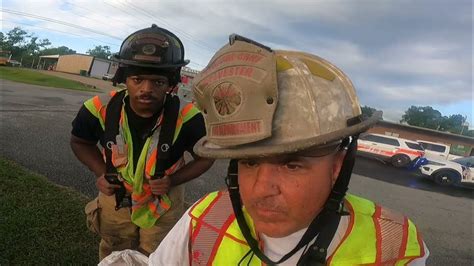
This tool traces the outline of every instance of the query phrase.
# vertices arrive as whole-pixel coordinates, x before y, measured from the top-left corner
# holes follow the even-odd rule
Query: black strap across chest
[[[106,178],[109,183],[121,185],[121,188],[116,190],[115,192],[117,204],[116,209],[121,207],[119,201],[121,202],[126,193],[123,183],[118,178],[118,172],[112,162],[112,145],[116,145],[117,143],[116,139],[119,134],[119,124],[123,102],[127,92],[123,89],[112,97],[107,105],[106,112],[104,136],[105,149]],[[151,179],[163,178],[166,168],[171,156],[171,149],[176,127],[176,123],[178,118],[180,104],[179,97],[167,94],[166,97],[163,109],[164,114],[157,147],[158,149],[156,161],[155,172]]]

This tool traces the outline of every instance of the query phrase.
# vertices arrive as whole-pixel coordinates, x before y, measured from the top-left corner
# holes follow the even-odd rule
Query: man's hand
[[[164,176],[162,179],[149,180],[150,187],[153,194],[157,196],[165,194],[170,190],[171,186],[171,182],[169,177],[168,176]]]
[[[105,175],[103,174],[97,178],[96,182],[96,186],[99,190],[101,192],[108,196],[110,196],[114,194],[114,190],[121,187],[120,186],[120,185],[115,184],[111,184],[105,179]]]

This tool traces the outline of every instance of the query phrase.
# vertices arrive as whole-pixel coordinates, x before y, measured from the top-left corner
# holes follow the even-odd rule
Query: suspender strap
[[[320,215],[317,216],[322,216],[324,221],[321,223],[323,226],[315,242],[310,247],[306,253],[301,257],[298,263],[298,266],[307,265],[325,265],[326,263],[327,250],[336,232],[342,215],[345,214],[342,208],[343,204],[343,200],[346,194],[355,161],[358,135],[356,135],[351,137],[347,152],[340,173],[332,190]]]
[[[325,210],[322,211],[327,213],[321,215],[323,221],[321,222],[324,226],[317,236],[316,240],[302,256],[298,262],[296,266],[319,265],[326,265],[327,250],[336,232],[342,216],[334,212],[328,212]]]
[[[119,133],[119,123],[122,106],[126,91],[122,90],[114,95],[110,100],[107,106],[106,112],[105,123],[104,137],[106,145],[104,148],[106,160],[105,159],[106,168],[105,179],[111,184],[116,184],[121,186],[115,190],[115,194],[116,204],[115,209],[117,210],[129,204],[123,202],[126,194],[126,190],[124,186],[122,181],[118,177],[118,173],[112,162],[112,145],[116,145],[116,138]]]
[[[180,105],[179,98],[170,94],[166,94],[166,99],[164,105],[163,123],[161,127],[157,149],[158,149],[157,155],[156,162],[155,172],[151,179],[158,179],[164,177],[167,168],[167,164],[170,159],[171,149],[175,132],[179,111]]]

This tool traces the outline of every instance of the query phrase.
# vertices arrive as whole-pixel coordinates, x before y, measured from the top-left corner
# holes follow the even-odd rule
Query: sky
[[[459,114],[466,116],[470,129],[474,128],[473,58],[473,5],[471,0],[304,0],[244,0],[209,0],[193,1],[187,0],[147,1],[97,0],[83,1],[61,0],[15,0],[1,0],[1,26],[3,34],[18,26],[42,39],[49,39],[53,47],[66,46],[82,54],[98,45],[109,45],[112,52],[117,52],[123,39],[135,31],[150,26],[154,23],[175,33],[183,42],[187,59],[191,60],[190,67],[199,70],[205,67],[214,53],[227,42],[229,34],[236,33],[255,40],[275,49],[299,50],[315,54],[335,64],[350,77],[356,88],[361,105],[366,105],[383,111],[385,120],[398,122],[410,106],[432,106],[444,115]]]

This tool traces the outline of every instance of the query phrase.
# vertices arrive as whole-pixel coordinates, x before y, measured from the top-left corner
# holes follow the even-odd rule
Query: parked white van
[[[439,161],[440,160],[452,160],[460,158],[463,158],[463,156],[455,155],[450,153],[450,145],[448,144],[433,142],[422,140],[417,140],[418,143],[424,148],[425,152],[425,157],[429,160]]]
[[[422,140],[417,140],[418,143],[423,147],[425,151],[425,155],[424,156],[429,160],[436,160],[434,161],[441,160],[447,160],[449,155],[450,147],[450,145],[446,144],[433,142]]]

